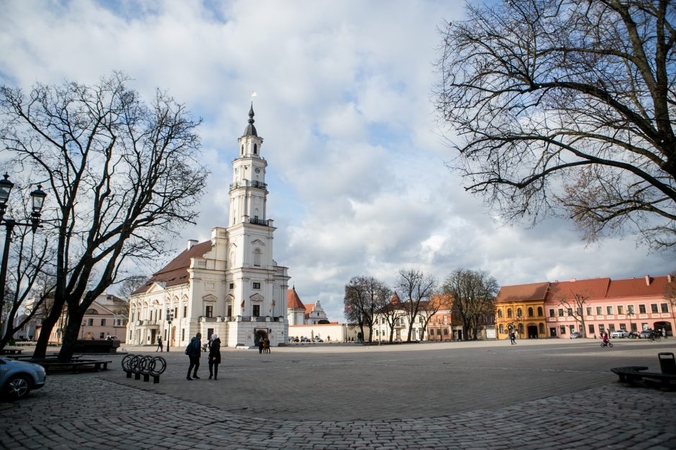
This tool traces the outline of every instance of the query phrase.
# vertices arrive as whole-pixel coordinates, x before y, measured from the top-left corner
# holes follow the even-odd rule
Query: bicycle
[[[609,342],[603,342],[599,345],[603,348],[604,347],[608,347],[612,348],[613,346],[612,342],[608,341]]]

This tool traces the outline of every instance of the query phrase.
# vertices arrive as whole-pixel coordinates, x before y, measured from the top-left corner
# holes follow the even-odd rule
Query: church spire
[[[258,136],[257,131],[254,125],[255,120],[254,119],[253,101],[252,100],[250,109],[249,114],[248,126],[245,129],[243,136]]]

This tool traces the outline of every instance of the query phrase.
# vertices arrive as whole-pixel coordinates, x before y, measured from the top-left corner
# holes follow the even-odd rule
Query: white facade
[[[130,318],[127,340],[134,345],[155,345],[159,336],[170,347],[180,346],[184,347],[197,332],[202,333],[204,343],[213,332],[218,334],[224,346],[254,346],[259,337],[267,337],[272,345],[284,344],[288,338],[288,329],[286,305],[288,282],[287,268],[277,265],[273,258],[273,221],[266,218],[267,188],[265,181],[267,162],[260,156],[263,139],[258,136],[254,124],[253,106],[249,113],[249,124],[238,141],[238,156],[233,162],[233,178],[230,187],[230,212],[227,228],[217,227],[212,230],[211,240],[201,243],[189,241],[188,248],[157,273],[130,297]]]

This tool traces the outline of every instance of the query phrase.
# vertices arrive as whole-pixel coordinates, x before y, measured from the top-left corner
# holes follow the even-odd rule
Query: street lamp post
[[[31,227],[33,234],[40,226],[40,221],[41,211],[47,194],[41,190],[42,186],[38,184],[38,188],[30,193],[32,210],[31,215],[30,222],[18,222],[11,218],[5,219],[4,216],[11,191],[14,185],[9,179],[9,175],[5,172],[4,179],[0,180],[0,225],[4,225],[6,229],[2,260],[0,268],[0,333],[4,333],[4,327],[2,322],[5,299],[5,292],[6,276],[8,263],[9,247],[13,230],[15,226],[27,227]]]
[[[167,350],[165,351],[169,352],[170,348],[171,334],[171,326],[173,318],[173,311],[170,310],[172,309],[167,308],[166,313],[167,320],[168,324],[167,343]]]

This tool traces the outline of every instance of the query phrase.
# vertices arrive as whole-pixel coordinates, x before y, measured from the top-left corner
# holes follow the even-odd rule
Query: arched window
[[[257,149],[258,151],[257,145],[258,144],[254,143],[254,154],[257,154]]]
[[[520,335],[523,335],[524,333],[524,325],[520,323],[518,326],[518,331]]]
[[[261,257],[262,253],[260,249],[259,250],[258,248],[254,250],[254,266],[256,266],[260,267],[261,265]]]
[[[502,310],[498,310],[498,318],[500,318],[500,320],[503,316]]]
[[[508,308],[507,311],[507,316],[508,318],[512,318],[512,312],[511,308]]]
[[[521,318],[523,316],[522,311],[522,309],[521,308],[517,308],[517,318]]]
[[[528,309],[528,317],[533,317],[533,309],[534,308],[530,307]]]
[[[546,334],[545,333],[545,327],[543,323],[540,323],[539,326],[539,333],[542,335]]]
[[[98,313],[98,311],[96,309],[90,308],[86,310],[85,314],[92,315],[97,315]]]
[[[241,155],[244,155],[244,147],[242,144],[241,149]]]
[[[543,309],[542,307],[538,307],[538,317],[542,317],[543,315]]]
[[[503,324],[500,324],[499,327],[499,332],[500,334],[504,334],[504,328]]]

